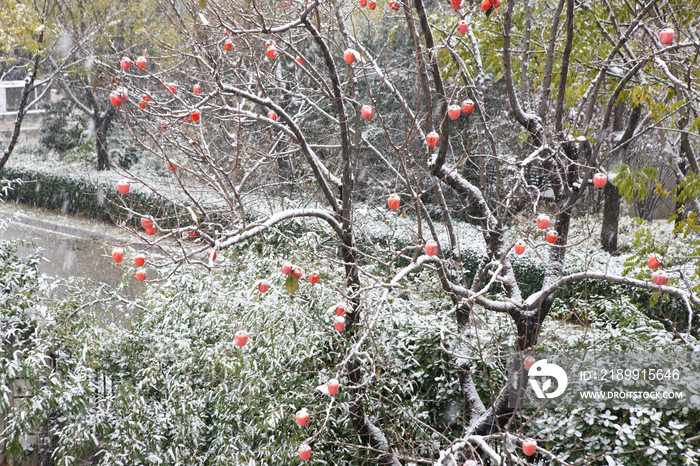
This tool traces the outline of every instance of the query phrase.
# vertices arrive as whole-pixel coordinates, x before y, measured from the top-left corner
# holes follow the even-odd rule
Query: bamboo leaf
[[[285,287],[290,294],[294,294],[298,287],[299,283],[299,279],[294,276],[295,275],[290,274],[287,278],[285,282]]]

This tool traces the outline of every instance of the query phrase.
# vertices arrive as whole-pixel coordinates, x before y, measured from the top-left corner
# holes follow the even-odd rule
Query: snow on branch
[[[315,10],[319,6],[326,2],[319,0],[307,3],[306,8],[301,14],[299,18],[281,26],[269,28],[263,25],[261,28],[251,29],[237,29],[224,25],[229,33],[233,35],[262,34],[276,34],[283,33],[295,28],[303,27],[303,24],[309,14]]]
[[[546,298],[568,283],[589,279],[602,280],[652,291],[658,291],[680,297],[689,304],[700,306],[700,299],[691,292],[687,292],[678,288],[669,286],[661,286],[641,280],[627,277],[612,275],[602,272],[580,272],[563,277],[549,285],[540,291],[531,295],[525,302],[526,309],[531,310],[536,310]]]
[[[459,296],[464,297],[489,310],[499,312],[510,313],[518,309],[514,304],[507,302],[493,300],[483,297],[481,293],[475,293],[460,286],[450,282],[450,287],[449,291]],[[390,284],[396,286],[410,273],[418,269],[427,263],[432,262],[438,264],[442,261],[435,256],[422,255],[418,259],[402,269],[395,275]]]
[[[544,153],[545,156],[550,153],[551,153],[551,149],[548,145],[544,144],[539,147],[525,158],[520,164],[521,167],[525,167],[531,163],[535,161],[543,162],[545,158],[541,157]]]
[[[238,243],[252,238],[260,234],[271,227],[279,223],[284,221],[302,217],[315,217],[326,221],[335,230],[338,235],[342,235],[342,229],[340,225],[331,213],[322,209],[294,209],[281,212],[270,217],[262,223],[256,223],[249,225],[249,229],[242,233],[238,234],[223,241],[218,245],[218,249],[224,249]]]
[[[680,87],[692,92],[692,88],[690,83],[686,83],[682,81],[675,77],[668,67],[666,63],[657,56],[654,56],[654,61],[661,69],[669,80]]]

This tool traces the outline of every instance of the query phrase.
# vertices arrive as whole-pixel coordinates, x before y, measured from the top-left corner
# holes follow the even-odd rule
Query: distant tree
[[[153,37],[168,38],[168,33],[161,24],[154,3],[133,1],[116,3],[104,0],[93,1],[72,0],[68,2],[62,2],[58,9],[61,30],[64,38],[73,44],[82,44],[77,47],[76,60],[60,76],[58,83],[65,94],[75,107],[91,119],[96,141],[97,170],[106,170],[110,169],[110,157],[107,144],[107,139],[113,127],[113,120],[117,115],[114,108],[109,101],[109,93],[116,89],[116,83],[105,74],[101,60],[107,60],[112,63],[126,56],[135,61],[136,57],[144,53]],[[92,38],[85,44],[84,37]]]
[[[58,59],[52,65],[49,60],[48,52],[56,43],[54,16],[58,1],[50,0],[34,2],[30,5],[16,0],[5,0],[0,5],[0,16],[3,22],[0,32],[0,50],[4,51],[0,58],[0,81],[23,79],[24,83],[17,108],[17,115],[12,132],[0,159],[0,171],[5,166],[18,142],[24,118],[27,112],[33,108],[46,96],[56,75],[67,62],[65,58]],[[70,58],[70,52],[65,55]]]

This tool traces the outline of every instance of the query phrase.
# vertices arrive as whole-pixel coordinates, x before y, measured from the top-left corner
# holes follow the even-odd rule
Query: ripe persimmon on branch
[[[609,187],[621,142],[615,134],[628,117],[625,104],[643,108],[648,126],[664,110],[652,101],[670,86],[689,111],[698,112],[697,66],[685,60],[699,45],[690,25],[699,22],[689,9],[651,1],[642,6],[601,4],[578,9],[573,0],[517,4],[514,0],[476,4],[407,2],[365,10],[363,2],[318,1],[244,4],[230,0],[161,5],[178,36],[172,44],[151,36],[152,52],[138,66],[110,64],[101,71],[112,78],[112,101],[118,117],[141,148],[169,168],[167,184],[121,168],[131,185],[152,191],[165,206],[156,213],[150,207],[126,202],[128,194],[107,199],[122,211],[122,220],[150,218],[148,234],[177,243],[171,262],[217,268],[216,255],[293,220],[305,219],[334,240],[325,259],[343,267],[350,312],[336,322],[336,330],[343,330],[351,348],[337,366],[352,396],[348,409],[361,443],[379,464],[399,464],[399,460],[461,465],[476,458],[525,464],[511,443],[521,441],[526,457],[538,453],[562,465],[569,460],[537,446],[511,431],[518,414],[511,398],[521,399],[527,383],[521,357],[537,348],[541,330],[562,287],[572,282],[600,280],[676,296],[685,302],[689,325],[700,303],[693,281],[680,279],[692,267],[681,259],[666,274],[673,276],[673,286],[596,270],[565,271],[566,252],[584,241],[572,242],[572,222],[595,211],[600,189]],[[372,324],[408,275],[423,269],[436,273],[459,342],[454,349],[467,419],[453,435],[428,448],[387,432],[392,420],[374,421],[364,408],[370,384],[362,358],[371,342]],[[478,387],[470,368],[479,310],[508,314],[516,340],[512,367],[495,388]],[[359,212],[369,209],[392,217],[397,210],[409,220],[390,224],[411,240],[401,251],[364,241]],[[540,289],[525,293],[514,271],[512,248],[517,256],[532,248],[545,267]],[[460,220],[480,231],[484,246],[474,271],[466,269]],[[669,157],[684,159],[682,176],[697,176],[697,139],[683,132],[683,151]],[[648,130],[631,143],[645,146],[645,154],[661,150],[659,131]],[[585,41],[593,28],[601,28],[608,43],[599,46]],[[672,20],[678,43],[661,23]],[[382,264],[387,274],[380,276],[368,264]],[[382,297],[375,301],[370,291],[384,286]],[[312,453],[305,447],[298,452],[305,461]]]

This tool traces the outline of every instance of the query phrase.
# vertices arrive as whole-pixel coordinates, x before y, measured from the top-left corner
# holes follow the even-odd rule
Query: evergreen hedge
[[[41,208],[54,210],[99,219],[113,223],[124,217],[118,206],[124,206],[155,218],[172,217],[176,212],[176,206],[161,199],[149,192],[142,192],[132,189],[127,195],[121,196],[114,186],[102,180],[93,180],[92,183],[76,174],[57,171],[53,172],[26,166],[6,166],[0,174],[0,179],[21,180],[20,184],[15,182],[5,195],[5,200],[26,204]],[[140,222],[140,218],[133,218],[129,222],[136,225]]]

